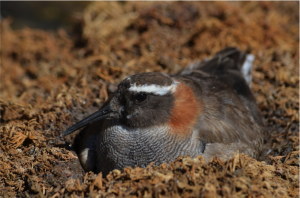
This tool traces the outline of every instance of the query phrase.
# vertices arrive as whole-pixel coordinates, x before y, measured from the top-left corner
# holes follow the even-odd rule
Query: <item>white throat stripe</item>
[[[152,93],[158,95],[166,95],[168,93],[174,93],[176,89],[178,82],[175,81],[175,82],[168,86],[161,86],[153,84],[151,85],[144,84],[146,85],[141,85],[137,86],[136,83],[130,85],[132,86],[128,89],[131,91],[139,92]]]

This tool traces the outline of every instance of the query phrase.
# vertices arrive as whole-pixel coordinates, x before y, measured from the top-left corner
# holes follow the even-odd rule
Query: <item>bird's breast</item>
[[[140,167],[145,167],[152,162],[156,162],[156,164],[160,164],[164,162],[170,162],[180,155],[191,155],[195,157],[203,152],[201,142],[192,135],[187,137],[182,137],[172,134],[169,125],[164,125],[146,128],[132,128],[120,124],[115,120],[105,120],[102,130],[97,139],[96,147],[97,155],[96,165],[99,172],[107,173],[113,169],[121,169],[129,166],[133,167],[136,165]]]

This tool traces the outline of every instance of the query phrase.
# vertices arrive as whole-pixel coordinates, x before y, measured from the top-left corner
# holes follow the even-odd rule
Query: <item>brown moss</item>
[[[1,19],[0,121],[0,197],[63,197],[67,196],[116,197],[232,197],[299,197],[299,21],[299,2],[254,2],[93,2],[82,14],[82,28],[75,35],[83,33],[81,37],[71,37],[63,30],[48,32],[40,30],[24,29],[15,31],[10,29],[10,20]],[[154,71],[172,73],[197,60],[207,58],[226,46],[233,46],[252,53],[256,58],[254,62],[252,89],[265,122],[268,133],[263,161],[257,161],[242,154],[225,162],[216,158],[206,164],[201,157],[194,159],[187,157],[180,157],[168,165],[155,166],[151,164],[146,168],[127,168],[113,171],[104,179],[101,174],[84,173],[71,147],[74,135],[64,138],[60,135],[67,127],[97,110],[122,79],[136,72]]]

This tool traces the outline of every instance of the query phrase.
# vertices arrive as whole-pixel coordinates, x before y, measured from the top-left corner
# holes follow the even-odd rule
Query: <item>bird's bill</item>
[[[68,135],[85,126],[92,123],[106,118],[111,116],[111,113],[114,112],[110,106],[111,105],[106,105],[106,106],[102,108],[98,111],[94,113],[86,118],[80,121],[69,128],[64,132],[64,136]]]

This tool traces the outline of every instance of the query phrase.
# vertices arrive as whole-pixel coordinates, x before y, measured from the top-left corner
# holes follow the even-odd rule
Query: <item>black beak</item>
[[[64,136],[68,135],[83,127],[96,121],[98,121],[104,119],[108,117],[111,117],[112,114],[110,113],[115,112],[111,109],[110,105],[107,105],[91,115],[75,124],[69,128],[64,132]]]

